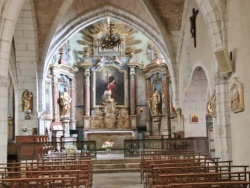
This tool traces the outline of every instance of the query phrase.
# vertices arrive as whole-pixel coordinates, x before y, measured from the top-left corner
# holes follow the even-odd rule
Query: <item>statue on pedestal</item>
[[[71,108],[71,98],[69,94],[68,95],[67,87],[66,89],[65,87],[64,92],[61,93],[60,96],[59,100],[60,104],[59,102],[60,106],[60,113],[61,117],[67,117],[69,116],[68,113]]]
[[[159,93],[156,88],[152,96],[149,100],[151,100],[153,116],[161,116],[161,114],[159,110],[161,102],[161,98]]]
[[[33,109],[33,96],[32,92],[30,92],[27,90],[26,89],[23,93],[23,98],[22,96],[23,102],[23,111],[26,113],[31,113]]]

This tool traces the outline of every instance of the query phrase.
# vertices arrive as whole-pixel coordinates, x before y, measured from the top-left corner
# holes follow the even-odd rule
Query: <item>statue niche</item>
[[[60,107],[60,116],[63,117],[69,117],[69,111],[71,108],[71,98],[66,87],[64,89],[64,93],[63,91],[60,95],[59,101]]]
[[[162,101],[161,103],[161,97],[159,91],[155,88],[154,92],[152,96],[149,100],[151,101],[151,105],[152,113],[153,117],[156,117],[161,116],[160,109]]]
[[[149,87],[154,91],[152,91],[151,96],[151,98],[149,94],[148,105],[150,110],[150,114],[152,119],[152,131],[153,135],[160,135],[161,127],[162,115],[164,112],[163,107],[165,106],[163,105],[164,99],[164,95],[162,87],[163,79],[161,74],[157,73],[157,74],[152,75],[150,79],[151,79],[151,86],[153,87]]]
[[[30,90],[25,90],[23,93],[22,100],[23,98],[23,111],[28,114],[30,114],[32,112],[33,108],[33,96],[32,92],[28,91]]]

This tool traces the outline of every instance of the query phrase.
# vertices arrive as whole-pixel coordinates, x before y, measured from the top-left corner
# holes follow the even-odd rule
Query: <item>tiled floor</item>
[[[143,188],[143,186],[140,182],[140,173],[138,172],[132,172],[126,173],[121,172],[117,173],[101,173],[93,174],[93,187],[91,188]],[[111,154],[98,154],[97,156],[97,160],[116,159],[122,159],[124,158],[123,154],[117,154],[113,153]]]

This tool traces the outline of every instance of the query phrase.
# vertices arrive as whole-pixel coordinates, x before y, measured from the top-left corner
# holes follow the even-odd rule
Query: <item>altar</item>
[[[115,143],[112,149],[123,149],[124,147],[124,140],[129,139],[133,139],[134,137],[134,132],[132,131],[127,130],[125,131],[104,131],[100,131],[94,130],[96,131],[86,131],[84,136],[86,141],[91,140],[95,140],[96,142],[96,148],[98,149],[102,149],[102,145],[105,141],[109,140]]]

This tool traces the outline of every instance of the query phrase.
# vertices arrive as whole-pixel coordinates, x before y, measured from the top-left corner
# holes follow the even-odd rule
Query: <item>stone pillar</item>
[[[75,79],[72,79],[70,83],[70,92],[71,102],[70,117],[70,129],[71,129],[75,130],[76,128],[75,112]]]
[[[161,127],[161,135],[168,135],[169,121],[168,122],[170,112],[169,111],[169,81],[167,75],[164,75],[164,78],[162,84],[162,112],[161,125],[160,129]]]
[[[81,66],[84,70],[85,85],[84,90],[85,88],[84,94],[85,92],[85,97],[84,102],[85,106],[84,121],[84,129],[87,130],[85,129],[90,129],[90,68],[92,65],[91,63],[85,62],[81,64]]]
[[[134,63],[129,62],[131,63],[128,63],[128,65],[130,68],[130,98],[129,96],[130,100],[130,124],[132,129],[137,129],[136,121],[136,117],[135,102],[136,95],[134,94],[136,93],[135,88],[135,67],[139,66],[137,65],[139,64],[132,62]]]
[[[221,158],[221,160],[231,160],[232,158],[232,149],[231,136],[230,117],[229,100],[228,79],[228,75],[223,73],[217,72],[215,76],[215,80],[216,84],[215,86],[216,90],[216,107],[217,111],[216,126],[214,134],[215,134],[215,145],[219,147],[216,148],[216,156]]]
[[[135,70],[132,66],[132,68],[130,68],[130,111],[131,115],[135,115],[135,96],[136,98],[135,93]]]
[[[147,115],[146,118],[147,116],[146,125],[147,129],[146,136],[147,136],[151,135],[151,131],[152,131],[150,124],[151,126],[152,117],[151,113],[150,109],[151,110],[148,103],[149,103],[149,100],[152,94],[152,88],[150,82],[150,78],[147,78],[146,81],[146,94],[147,106],[149,107],[145,108],[148,110],[146,111]]]
[[[53,122],[60,122],[59,112],[58,97],[59,99],[58,92],[58,83],[57,76],[53,74],[52,81],[53,98]]]
[[[0,81],[1,79],[0,86],[0,91],[1,89],[0,97],[1,105],[0,110],[1,108],[1,112],[0,123],[1,121],[0,142],[1,140],[0,150],[2,153],[0,160],[2,163],[6,163],[7,161],[7,155],[6,153],[8,145],[7,143],[8,127],[7,129],[8,123],[7,119],[8,117],[8,112],[7,108],[8,104],[8,88],[10,84],[10,80],[8,76],[6,75],[7,76],[0,75]],[[8,72],[7,69],[6,72]],[[7,65],[6,67],[8,67]]]

